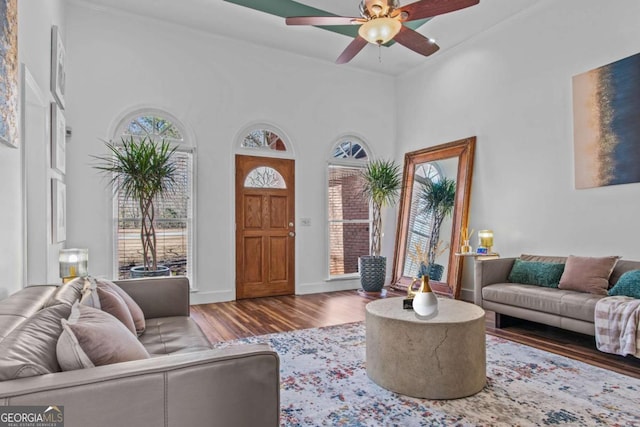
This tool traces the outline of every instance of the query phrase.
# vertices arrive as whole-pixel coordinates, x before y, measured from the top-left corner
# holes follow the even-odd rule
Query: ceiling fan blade
[[[404,16],[405,12],[408,16],[402,19],[404,22],[428,18],[473,6],[479,3],[479,0],[421,0],[398,9]]]
[[[356,21],[360,18],[352,17],[326,16],[321,17],[319,16],[314,17],[310,16],[302,16],[298,17],[286,17],[286,25],[304,25],[323,26],[346,25],[356,24],[361,23]]]
[[[366,46],[368,42],[364,38],[357,36],[347,47],[337,59],[335,64],[343,64],[349,62],[354,57]]]
[[[395,41],[416,52],[425,56],[429,56],[439,50],[439,46],[434,42],[417,32],[403,25],[400,30],[400,31],[394,38]]]

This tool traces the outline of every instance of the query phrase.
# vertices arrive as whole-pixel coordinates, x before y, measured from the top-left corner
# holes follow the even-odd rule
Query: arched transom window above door
[[[235,143],[235,153],[243,155],[294,159],[295,155],[294,148],[290,139],[281,129],[268,123],[261,122],[248,125],[240,130],[236,136]]]
[[[270,130],[264,129],[250,131],[244,138],[242,144],[242,148],[282,151],[287,151],[287,147],[281,137],[276,133]]]

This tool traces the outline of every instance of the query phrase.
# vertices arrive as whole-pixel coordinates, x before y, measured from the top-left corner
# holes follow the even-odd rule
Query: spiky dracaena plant
[[[371,238],[370,255],[379,256],[381,251],[381,242],[382,224],[381,211],[382,207],[394,205],[398,198],[402,181],[400,167],[393,160],[374,160],[369,162],[362,172],[363,184],[362,192],[364,197],[371,203],[373,216],[373,222],[371,234]]]
[[[452,213],[455,204],[456,184],[456,180],[446,178],[436,181],[429,179],[425,182],[421,184],[419,198],[421,205],[421,213],[426,216],[431,215],[431,230],[428,248],[428,264],[435,264],[439,239],[441,225],[444,219]]]
[[[107,142],[105,144],[110,153],[104,156],[92,156],[100,162],[93,166],[109,177],[115,191],[127,198],[138,201],[142,219],[140,232],[143,254],[144,270],[157,270],[157,255],[154,200],[171,192],[176,181],[177,167],[173,157],[177,147],[172,148],[167,141],[156,142],[147,137],[139,139],[131,137],[127,139],[122,137],[121,144],[117,145]]]

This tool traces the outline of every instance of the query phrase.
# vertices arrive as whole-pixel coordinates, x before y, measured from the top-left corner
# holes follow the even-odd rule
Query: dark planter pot
[[[429,273],[428,272],[430,280],[438,281],[442,281],[441,280],[444,270],[444,266],[439,264],[430,264],[428,269]]]
[[[144,266],[135,266],[130,269],[130,278],[154,277],[169,276],[171,275],[171,271],[169,267],[158,265],[157,270],[145,270]]]
[[[361,285],[364,291],[369,292],[380,292],[384,286],[386,273],[386,257],[382,256],[361,256],[359,259],[359,268]]]

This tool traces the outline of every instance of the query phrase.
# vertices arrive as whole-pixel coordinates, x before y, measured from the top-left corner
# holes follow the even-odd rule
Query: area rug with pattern
[[[246,343],[269,343],[281,358],[281,425],[286,426],[521,426],[555,425],[588,426],[640,426],[640,380],[500,338],[487,335],[487,384],[481,392],[468,398],[441,401],[411,398],[391,392],[375,384],[366,374],[365,359],[365,325],[361,322],[342,325],[294,331],[247,338],[217,345],[221,347]]]

